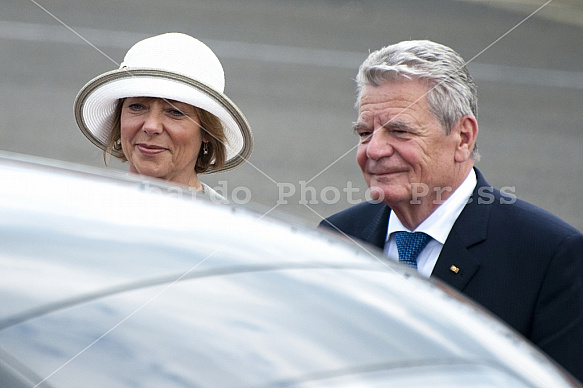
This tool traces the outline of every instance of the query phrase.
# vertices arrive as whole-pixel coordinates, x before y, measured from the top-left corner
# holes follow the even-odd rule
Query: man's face
[[[379,87],[366,86],[363,91],[360,102],[358,119],[354,128],[360,139],[357,154],[357,161],[371,190],[371,197],[390,206],[410,206],[412,199],[435,201],[437,190],[443,193],[442,199],[447,197],[452,186],[456,188],[455,175],[455,155],[457,142],[455,133],[446,136],[438,121],[428,110],[426,94],[430,88],[420,80],[406,80],[385,83]],[[425,197],[418,198],[419,192],[426,192]]]

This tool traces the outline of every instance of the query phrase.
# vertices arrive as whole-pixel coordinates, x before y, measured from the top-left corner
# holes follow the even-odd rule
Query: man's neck
[[[439,188],[427,193],[427,195],[411,199],[404,202],[387,204],[405,227],[411,231],[415,230],[420,224],[424,221],[442,204],[455,192],[464,181],[473,167],[473,165],[462,173],[456,174],[456,178],[447,189]]]

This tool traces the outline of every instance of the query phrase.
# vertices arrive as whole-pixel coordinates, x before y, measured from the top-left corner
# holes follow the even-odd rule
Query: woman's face
[[[122,106],[121,119],[121,143],[123,151],[129,163],[129,171],[135,173],[163,179],[186,185],[191,185],[197,181],[195,167],[199,152],[204,136],[196,110],[193,106],[177,101],[146,97],[132,97],[126,98]]]

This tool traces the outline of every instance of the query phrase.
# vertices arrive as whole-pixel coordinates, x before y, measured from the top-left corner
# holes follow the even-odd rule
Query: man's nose
[[[376,160],[393,155],[394,150],[388,135],[383,133],[383,129],[379,128],[372,133],[367,144],[366,153],[367,157],[371,159]]]

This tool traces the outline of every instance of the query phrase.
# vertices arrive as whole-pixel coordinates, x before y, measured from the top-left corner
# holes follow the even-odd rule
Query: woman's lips
[[[139,151],[144,155],[149,156],[154,156],[159,154],[167,150],[167,148],[162,147],[153,145],[141,144],[137,144],[136,146]]]

